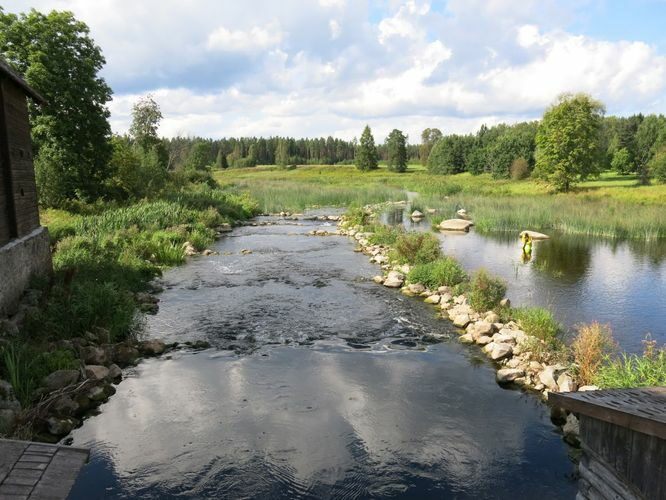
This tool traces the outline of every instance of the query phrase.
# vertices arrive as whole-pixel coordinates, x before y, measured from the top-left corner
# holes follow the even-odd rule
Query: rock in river
[[[402,287],[405,278],[403,274],[396,271],[389,272],[387,277],[383,284],[385,286],[391,288],[398,288]]]
[[[551,238],[547,235],[539,232],[529,230],[525,230],[520,233],[520,235],[521,239],[524,235],[528,235],[534,240],[541,240],[547,239]]]
[[[442,221],[439,225],[439,229],[447,231],[462,231],[467,232],[474,222],[470,221],[461,219],[449,219]]]
[[[523,377],[525,374],[524,370],[515,368],[505,368],[497,371],[496,375],[496,379],[498,383],[503,384],[513,382],[516,378]]]

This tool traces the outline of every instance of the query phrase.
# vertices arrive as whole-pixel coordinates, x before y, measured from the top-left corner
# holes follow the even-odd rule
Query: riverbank
[[[248,197],[202,185],[193,185],[185,189],[171,192],[158,199],[107,209],[92,206],[79,213],[51,210],[44,213],[44,224],[50,228],[55,273],[49,282],[36,283],[26,292],[18,314],[0,323],[0,379],[3,379],[0,395],[0,433],[19,437],[55,441],[81,423],[81,419],[115,392],[113,385],[120,380],[123,368],[135,364],[139,357],[162,354],[169,347],[158,341],[141,340],[143,316],[157,312],[161,287],[152,281],[166,268],[184,263],[187,256],[211,253],[207,248],[214,239],[231,230],[232,226],[256,214],[256,205]]]
[[[340,229],[333,233],[313,233],[317,235],[340,234],[350,236],[358,242],[357,250],[369,256],[371,262],[380,265],[384,273],[373,278],[376,283],[399,290],[406,296],[419,297],[440,310],[441,317],[449,319],[460,332],[459,342],[478,345],[497,366],[496,380],[501,385],[514,385],[539,392],[546,401],[549,393],[594,390],[604,388],[656,385],[666,385],[666,349],[647,339],[643,356],[625,354],[612,358],[613,339],[609,329],[598,323],[578,326],[578,335],[571,344],[566,344],[561,337],[562,330],[548,310],[537,308],[511,308],[510,300],[504,297],[506,287],[501,280],[488,275],[484,270],[477,270],[471,281],[456,260],[440,254],[438,240],[427,233],[406,233],[399,228],[377,224],[378,212],[386,207],[373,205],[349,212],[339,224]],[[578,425],[575,416],[555,415],[554,421],[562,426],[565,439],[572,444],[577,444]]]
[[[605,172],[600,178],[580,183],[574,192],[563,194],[551,194],[546,185],[530,179],[519,181],[493,179],[487,174],[476,176],[470,174],[446,175],[433,175],[419,167],[410,166],[405,173],[391,172],[383,168],[369,172],[361,172],[353,166],[304,166],[291,169],[280,169],[268,166],[249,169],[229,169],[214,173],[218,182],[248,193],[258,200],[263,212],[301,211],[308,205],[360,206],[404,198],[405,191],[418,193],[416,204],[439,209],[444,213],[454,213],[457,208],[464,207],[474,215],[477,228],[480,232],[517,231],[527,226],[540,230],[556,230],[572,234],[580,234],[643,241],[653,241],[666,239],[666,221],[662,215],[666,205],[666,185],[637,186],[634,177]]]

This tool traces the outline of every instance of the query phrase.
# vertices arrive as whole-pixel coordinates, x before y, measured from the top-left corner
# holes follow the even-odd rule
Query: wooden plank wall
[[[3,104],[10,161],[11,195],[13,202],[17,236],[22,237],[39,227],[39,217],[34,169],[33,162],[31,137],[26,97],[22,90],[6,78],[2,83]]]
[[[6,144],[6,126],[4,118],[4,107],[0,106],[0,246],[4,245],[15,236],[14,231],[13,205],[9,205],[9,196],[11,193],[9,189],[10,174],[9,169],[9,150]],[[0,103],[4,100],[2,91],[4,78],[0,78]]]
[[[580,436],[583,443],[611,468],[629,485],[636,489],[646,498],[666,498],[666,444],[664,440],[587,416],[581,414],[580,427]]]
[[[7,204],[6,187],[4,180],[3,169],[6,168],[6,162],[3,161],[1,153],[0,156],[0,247],[10,240],[11,235],[9,217],[9,208]]]

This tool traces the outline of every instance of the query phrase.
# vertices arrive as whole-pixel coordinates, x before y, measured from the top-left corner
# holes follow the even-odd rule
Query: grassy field
[[[419,193],[416,202],[419,206],[437,209],[446,216],[453,216],[457,208],[464,207],[472,216],[480,232],[513,231],[528,228],[539,230],[555,230],[570,233],[651,241],[666,238],[666,185],[637,186],[635,177],[604,173],[599,178],[582,183],[572,192],[564,194],[553,194],[546,185],[530,179],[522,181],[498,180],[488,175],[473,176],[469,174],[448,176],[432,175],[419,166],[410,166],[406,173],[395,173],[383,168],[370,172],[361,172],[352,166],[308,166],[287,170],[264,165],[253,169],[226,170],[215,173],[219,183],[247,192],[258,201],[263,211],[299,211],[309,206],[353,206],[407,198],[407,192]]]

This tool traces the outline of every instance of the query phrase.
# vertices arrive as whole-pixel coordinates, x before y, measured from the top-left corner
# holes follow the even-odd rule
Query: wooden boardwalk
[[[62,500],[66,499],[81,469],[88,461],[89,451],[84,449],[20,441],[0,440],[0,500],[12,500],[35,499]]]

